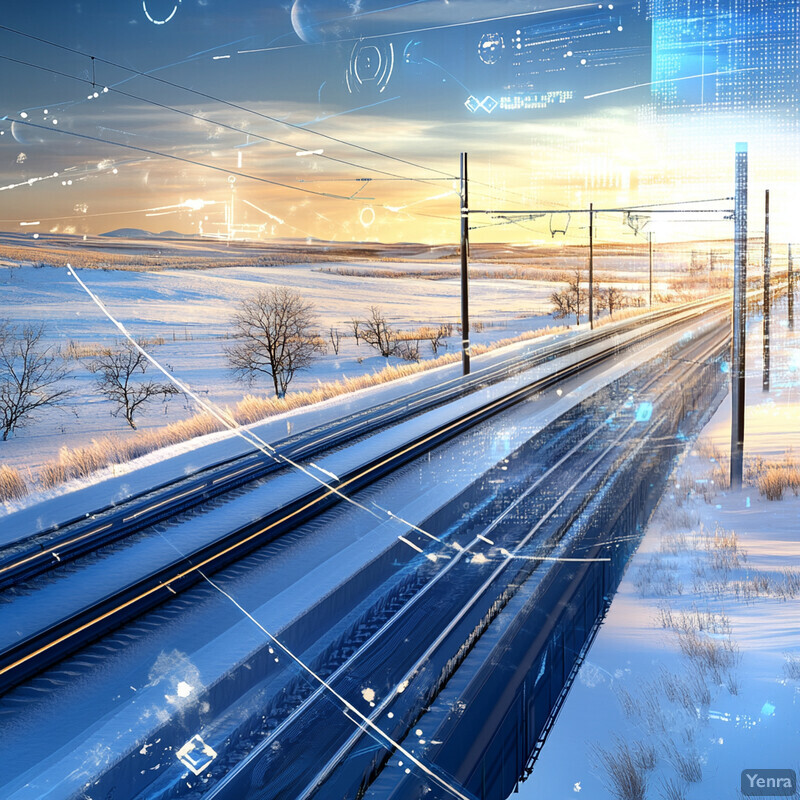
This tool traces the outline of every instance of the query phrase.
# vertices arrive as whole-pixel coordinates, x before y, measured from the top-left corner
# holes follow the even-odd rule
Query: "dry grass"
[[[696,667],[709,674],[717,685],[721,685],[724,681],[727,673],[738,664],[740,657],[737,645],[728,637],[714,638],[699,631],[694,630],[684,631],[677,631],[679,650]]]
[[[77,342],[71,339],[66,345],[60,348],[60,355],[66,361],[78,361],[82,359],[96,358],[110,353],[110,347],[108,343],[90,342]],[[163,345],[166,341],[164,337],[160,336],[156,336],[151,338],[144,338],[138,340],[143,347],[150,347]]]
[[[58,458],[44,464],[39,470],[36,482],[42,489],[49,489],[74,479],[82,479],[106,467],[127,462],[162,448],[223,430],[225,426],[205,412],[158,429],[139,431],[124,439],[113,436],[92,440],[90,444],[77,448],[61,448]],[[433,359],[386,367],[378,372],[321,384],[313,390],[288,393],[284,398],[246,396],[232,409],[226,409],[232,423],[246,425],[360,390],[384,384],[460,361],[462,356],[459,352],[445,354]],[[569,326],[554,326],[531,331],[484,345],[473,345],[470,350],[473,357],[515,344],[569,331]],[[70,342],[63,357],[77,359],[93,356],[104,349],[101,345],[93,343],[82,345]],[[629,310],[599,321],[598,326],[647,313],[652,309],[642,308]],[[683,587],[669,580],[666,585],[655,587],[666,594],[680,593]],[[148,344],[161,344],[164,340],[160,337]]]
[[[20,472],[14,468],[4,465],[0,465],[0,502],[23,499],[28,493],[28,488]]]
[[[108,252],[116,246],[112,240],[99,246],[93,244],[82,247],[33,246],[23,247],[0,245],[0,260],[6,260],[36,267],[64,267],[69,264],[76,268],[85,269],[144,271],[157,271],[167,269],[216,269],[222,267],[265,267],[314,262],[330,262],[345,257],[346,253],[334,254],[325,254],[304,250],[293,252],[267,251],[260,255],[223,258],[216,256],[199,257],[158,254],[149,255]]]
[[[677,566],[674,562],[664,559],[660,554],[652,555],[648,562],[639,567],[633,578],[633,584],[641,597],[653,596],[658,597],[667,597],[683,594],[683,586],[676,576]]]
[[[687,783],[699,783],[702,779],[702,766],[700,757],[696,750],[678,745],[671,741],[667,748],[668,757],[679,776]]]
[[[607,748],[598,745],[593,748],[592,757],[596,767],[604,774],[607,789],[619,800],[646,800],[648,783],[648,773],[655,765],[655,761],[643,763],[641,755],[649,749],[640,743],[635,743],[631,746],[619,737],[614,737],[611,745]]]
[[[39,470],[38,483],[43,489],[49,489],[73,479],[82,479],[105,467],[124,463],[159,449],[224,429],[223,424],[205,412],[158,429],[142,431],[124,439],[113,436],[92,440],[90,444],[79,448],[62,448],[57,459],[44,464]],[[314,390],[289,393],[283,398],[246,396],[232,409],[226,411],[233,424],[247,425],[287,412],[360,390],[380,385],[459,361],[461,357],[460,353],[449,353],[432,360],[387,367],[377,372],[333,382],[321,383]],[[477,355],[516,343],[535,339],[568,329],[560,327],[541,329],[486,345],[472,346],[472,354]]]
[[[661,800],[687,800],[686,789],[684,784],[671,778],[661,779],[659,793]]]
[[[786,652],[784,655],[785,660],[784,669],[787,678],[794,681],[800,681],[800,654]]]
[[[761,495],[770,501],[778,501],[782,500],[786,491],[791,489],[795,496],[800,495],[800,463],[787,458],[784,462],[775,464],[768,464],[757,478],[756,483]]]

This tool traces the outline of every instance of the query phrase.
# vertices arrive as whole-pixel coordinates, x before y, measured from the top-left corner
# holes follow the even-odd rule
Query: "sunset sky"
[[[138,0],[68,2],[47,0],[6,8],[0,31],[0,230],[95,234],[123,227],[241,237],[446,242],[458,237],[456,184],[460,151],[470,152],[471,206],[495,209],[545,209],[628,206],[730,196],[735,141],[750,142],[754,199],[769,185],[774,193],[776,235],[786,241],[797,235],[793,220],[798,213],[797,8],[738,53],[718,47],[720,19],[677,19],[671,0],[608,4],[470,0],[253,2],[249,0]],[[567,228],[567,239],[584,236],[585,218],[561,214],[528,219],[475,218],[477,241],[549,241],[553,229]],[[711,214],[706,223],[686,216],[653,220],[650,227],[669,239],[726,236],[730,225]],[[609,239],[633,235],[618,213],[599,220]],[[764,28],[772,3],[749,1],[751,20]],[[692,36],[709,40],[696,53]]]

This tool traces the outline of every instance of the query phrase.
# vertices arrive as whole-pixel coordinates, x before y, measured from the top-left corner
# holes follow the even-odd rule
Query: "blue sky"
[[[454,178],[461,150],[470,151],[476,201],[509,207],[563,208],[595,202],[613,205],[715,196],[730,182],[733,144],[742,136],[752,142],[755,181],[787,183],[785,207],[795,202],[785,155],[797,148],[797,36],[776,26],[737,56],[717,45],[729,15],[683,19],[670,0],[609,4],[458,0],[298,0],[282,3],[221,0],[48,2],[9,7],[0,34],[2,92],[0,111],[0,229],[25,231],[27,221],[43,232],[96,233],[119,226],[212,233],[226,227],[226,209],[232,201],[243,235],[361,239],[441,241],[453,238]],[[733,75],[765,81],[772,108],[714,101],[733,85]],[[789,65],[777,78],[758,56],[776,43],[786,44],[780,55]],[[526,233],[517,225],[499,236],[522,240],[549,227],[539,221]],[[771,4],[750,0],[756,28]],[[747,100],[752,86],[743,82],[730,90]]]

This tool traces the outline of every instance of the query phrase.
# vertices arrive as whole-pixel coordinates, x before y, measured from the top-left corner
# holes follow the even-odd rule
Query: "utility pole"
[[[589,319],[590,329],[594,329],[594,216],[593,203],[590,203],[589,210],[589,295],[588,299],[589,307],[588,313]],[[579,302],[579,295],[580,289],[578,284],[578,304]]]
[[[748,147],[746,143],[737,143],[736,148],[735,210],[734,215],[735,230],[734,237],[734,275],[731,378],[732,386],[732,417],[731,440],[730,480],[732,490],[741,490],[743,482],[743,463],[745,412],[746,321],[747,301],[748,160]]]
[[[648,232],[649,244],[649,306],[652,307],[653,303],[653,268],[654,264],[653,241],[653,232]]]
[[[792,246],[790,243],[788,246],[788,320],[789,330],[794,331],[794,295],[795,291],[794,280],[793,257]]]
[[[770,354],[771,300],[771,259],[770,236],[770,190],[767,188],[765,198],[765,236],[764,243],[763,314],[763,391],[770,392]]]
[[[461,310],[463,375],[470,375],[470,353],[469,292],[469,217],[468,194],[468,153],[461,153],[461,241],[460,245],[461,267]]]

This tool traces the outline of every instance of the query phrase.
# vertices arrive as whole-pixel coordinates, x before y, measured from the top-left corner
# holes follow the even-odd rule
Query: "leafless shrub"
[[[0,465],[0,502],[22,499],[28,494],[28,487],[20,472],[15,468],[5,465]]]
[[[349,324],[353,334],[357,346],[360,342],[361,336],[360,337],[361,322],[358,318],[353,318]]]
[[[785,659],[784,668],[784,672],[789,680],[800,681],[800,654],[787,652],[783,654]]]
[[[607,748],[597,745],[592,749],[592,758],[596,768],[604,773],[604,782],[610,793],[620,800],[645,800],[647,792],[648,780],[647,771],[639,765],[636,754],[627,743],[618,737],[614,737],[611,745]]]
[[[686,789],[684,784],[672,778],[662,778],[660,782],[659,793],[661,800],[686,800],[687,796]]]
[[[576,325],[580,325],[580,317],[588,306],[588,293],[581,286],[581,271],[576,269],[573,273],[561,276],[560,280],[566,283],[566,288],[560,291],[552,293],[550,299],[553,317],[557,319],[564,319],[570,316],[574,315],[576,319]]]
[[[63,381],[67,374],[56,349],[44,343],[46,325],[32,325],[16,326],[5,320],[0,320],[0,428],[2,441],[6,441],[18,429],[36,420],[39,412],[45,408],[59,406],[70,397],[71,391],[63,386]]]
[[[394,354],[398,357],[406,361],[415,362],[419,362],[421,358],[420,354],[419,343],[418,341],[406,340],[396,342],[395,352]]]
[[[340,344],[341,338],[341,334],[339,330],[331,327],[329,331],[329,336],[334,354],[337,355],[339,354]]]
[[[619,287],[609,286],[598,291],[597,296],[597,307],[598,311],[605,310],[609,311],[609,316],[613,317],[615,312],[627,307],[634,303],[633,299]]]
[[[395,332],[387,320],[383,311],[379,306],[371,306],[369,310],[369,317],[361,322],[360,331],[360,338],[379,352],[381,356],[388,358],[396,353],[397,345],[397,340]]]

